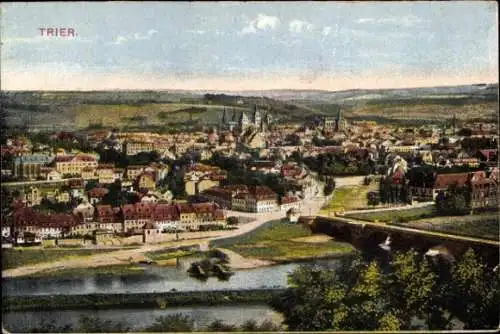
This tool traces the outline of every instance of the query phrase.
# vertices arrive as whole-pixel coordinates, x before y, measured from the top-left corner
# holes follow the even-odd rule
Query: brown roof
[[[24,207],[14,210],[12,217],[12,221],[15,226],[26,226],[47,227],[64,228],[72,226],[78,224],[78,217],[74,215],[65,213],[58,213],[52,214],[35,211],[33,208],[28,208]]]
[[[293,196],[283,196],[280,201],[282,205],[283,204],[294,203],[298,201],[297,197]]]
[[[88,191],[87,193],[89,197],[100,198],[104,197],[109,191],[107,188],[97,187],[95,187]]]
[[[459,187],[461,187],[465,185],[469,179],[469,174],[467,173],[454,173],[450,174],[438,174],[436,177],[434,184],[434,188],[437,189],[444,189],[450,187],[451,185],[455,185]]]

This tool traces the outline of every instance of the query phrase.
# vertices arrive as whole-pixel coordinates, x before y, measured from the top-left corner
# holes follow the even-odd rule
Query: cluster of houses
[[[48,213],[37,211],[32,208],[21,206],[14,209],[11,217],[2,224],[2,237],[14,239],[17,244],[28,243],[31,236],[31,242],[36,242],[44,239],[53,238],[90,236],[98,232],[112,234],[143,234],[145,229],[161,232],[170,231],[196,231],[215,226],[221,228],[226,227],[226,218],[223,210],[214,203],[172,204],[146,203],[127,204],[119,207],[113,207],[109,205],[92,205],[85,201],[74,209],[72,213]]]
[[[469,206],[472,211],[486,209],[497,209],[500,203],[498,190],[499,186],[499,167],[486,167],[482,169],[471,169],[463,171],[455,171],[444,168],[440,169],[432,168],[421,168],[421,166],[415,166],[409,169],[407,162],[402,158],[397,156],[390,162],[391,166],[387,171],[387,175],[383,176],[381,182],[387,186],[386,191],[392,193],[399,194],[403,191],[407,192],[406,200],[411,202],[415,201],[428,202],[435,201],[440,193],[445,194],[453,189],[459,189],[467,193],[470,200]],[[397,195],[392,198],[402,198]]]
[[[301,198],[292,194],[278,198],[277,194],[267,186],[228,185],[224,186],[213,187],[201,193],[201,196],[216,203],[222,208],[238,211],[260,213],[279,211],[287,211],[292,208],[300,208],[301,202]]]

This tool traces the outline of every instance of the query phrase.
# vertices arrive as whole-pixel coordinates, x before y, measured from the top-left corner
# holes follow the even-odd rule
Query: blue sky
[[[187,2],[183,3],[84,3],[3,3],[1,20],[2,30],[2,85],[4,89],[183,89],[235,90],[250,89],[315,89],[386,88],[493,82],[498,82],[498,39],[496,2],[344,3],[340,2],[222,3]],[[66,27],[75,29],[77,36],[73,38],[42,37],[39,30],[43,27]]]

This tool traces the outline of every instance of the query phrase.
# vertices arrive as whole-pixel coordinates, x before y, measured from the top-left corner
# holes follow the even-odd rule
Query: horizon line
[[[134,88],[123,88],[101,89],[46,89],[48,90],[40,89],[0,89],[0,92],[128,92],[144,92],[148,91],[157,92],[167,91],[186,92],[229,92],[234,93],[243,92],[247,93],[258,92],[285,91],[291,91],[328,92],[332,93],[336,92],[355,91],[365,90],[370,91],[391,90],[437,88],[443,88],[469,86],[478,86],[499,85],[499,81],[494,82],[485,82],[467,83],[452,85],[428,85],[405,87],[401,86],[397,87],[369,88],[355,88],[336,90],[332,90],[317,88],[306,88],[302,89],[298,88],[289,88],[257,89],[245,89],[241,90],[229,89],[203,89],[195,88],[191,89],[165,88],[152,89]]]

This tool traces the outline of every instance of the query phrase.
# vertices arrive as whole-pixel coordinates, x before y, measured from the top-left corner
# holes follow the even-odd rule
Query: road
[[[209,242],[213,240],[235,237],[249,232],[269,221],[279,219],[285,217],[285,212],[274,212],[258,214],[230,211],[228,215],[250,216],[255,217],[254,221],[241,225],[238,229],[228,231],[222,236],[200,239],[181,240],[158,244],[147,244],[135,249],[123,249],[89,256],[77,257],[50,262],[41,263],[19,267],[2,271],[2,277],[18,277],[25,276],[47,270],[75,268],[88,268],[113,265],[134,263],[143,260],[146,252],[156,251],[167,248],[171,248],[183,246],[199,246],[201,251],[205,251],[209,249]],[[317,198],[303,202],[301,208],[301,213],[306,214],[316,215],[324,202],[324,198]],[[249,267],[248,262],[239,261],[241,267]]]
[[[491,240],[472,237],[449,234],[441,232],[432,231],[399,226],[358,220],[354,219],[341,217],[337,216],[333,217],[329,217],[326,215],[320,215],[319,217],[329,218],[333,220],[340,221],[347,224],[361,226],[364,228],[368,226],[372,227],[378,230],[381,230],[389,232],[396,232],[409,233],[429,236],[433,236],[445,239],[459,241],[465,241],[475,243],[490,245],[498,247],[500,246],[500,242]]]

